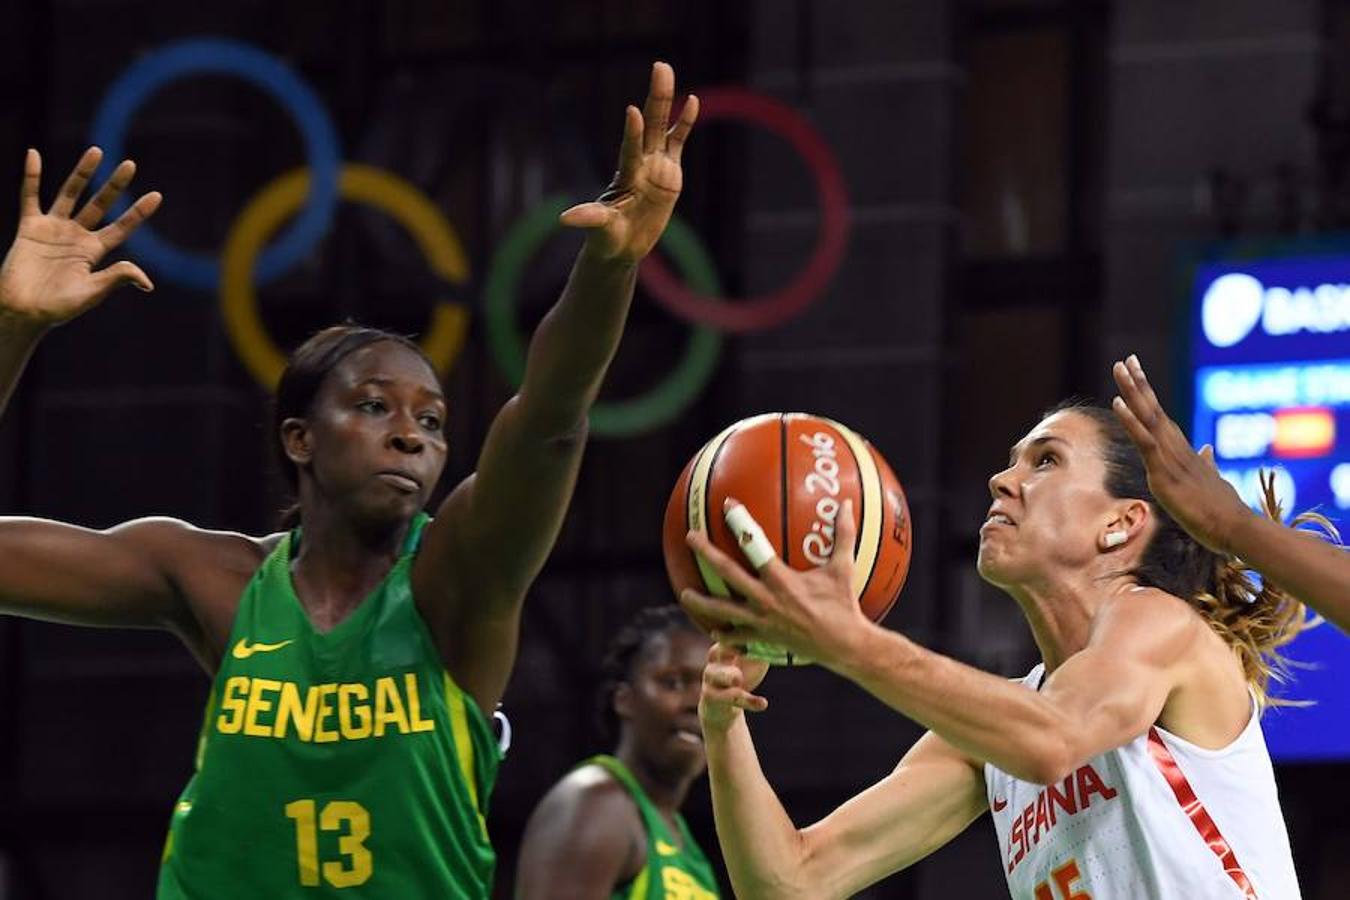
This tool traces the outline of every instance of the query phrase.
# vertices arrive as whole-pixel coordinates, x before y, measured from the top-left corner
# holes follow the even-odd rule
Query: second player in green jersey
[[[544,796],[527,824],[517,869],[516,900],[717,900],[719,888],[711,866],[679,812],[692,782],[704,772],[705,758],[697,713],[700,679],[711,642],[674,605],[646,609],[617,635],[605,659],[606,682],[602,695],[602,715],[618,739],[614,754],[589,758],[561,780]]]

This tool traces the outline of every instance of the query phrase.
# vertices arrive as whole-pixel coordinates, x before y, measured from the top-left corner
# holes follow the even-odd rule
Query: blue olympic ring
[[[339,200],[338,185],[341,155],[336,130],[321,100],[286,64],[257,48],[232,40],[208,38],[174,42],[140,59],[110,86],[94,119],[92,141],[106,152],[99,176],[105,179],[122,156],[126,130],[135,111],[155,91],[179,77],[202,73],[231,73],[268,93],[292,114],[303,136],[312,186],[304,208],[285,232],[260,255],[253,276],[260,285],[277,279],[315,248],[327,232]],[[183,286],[209,291],[217,289],[221,277],[220,262],[211,256],[178,249],[143,225],[130,239],[127,246],[158,274]],[[119,214],[128,204],[123,200],[114,211]]]

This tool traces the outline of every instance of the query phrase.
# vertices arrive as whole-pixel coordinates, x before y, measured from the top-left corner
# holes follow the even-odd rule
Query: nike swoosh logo
[[[662,856],[674,856],[679,854],[679,849],[660,839],[656,839],[655,846],[658,854]]]
[[[1006,808],[1008,804],[1006,799],[996,797],[993,802],[992,809],[995,812],[999,812]]]
[[[271,644],[261,643],[249,644],[247,638],[241,638],[233,648],[232,655],[237,659],[245,659],[256,653],[263,653],[275,651],[285,647],[294,642],[294,639]]]

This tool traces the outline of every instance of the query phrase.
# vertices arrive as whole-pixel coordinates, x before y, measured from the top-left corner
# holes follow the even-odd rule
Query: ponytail
[[[1270,697],[1271,683],[1287,683],[1292,663],[1279,651],[1304,631],[1320,623],[1321,619],[1309,614],[1304,604],[1236,557],[1215,554],[1212,588],[1198,592],[1187,599],[1199,610],[1211,627],[1236,653],[1260,706],[1307,705],[1303,702]],[[1306,526],[1339,544],[1339,532],[1325,516],[1309,511],[1295,516],[1288,526],[1294,528]],[[1261,471],[1262,513],[1276,523],[1282,521],[1282,506],[1274,491],[1274,474]]]
[[[1271,682],[1288,682],[1292,663],[1279,652],[1302,632],[1320,623],[1320,618],[1310,615],[1303,603],[1235,557],[1211,551],[1194,540],[1155,499],[1149,489],[1144,460],[1113,412],[1100,407],[1070,401],[1045,414],[1067,411],[1086,416],[1098,425],[1102,441],[1102,456],[1106,469],[1105,488],[1112,497],[1144,500],[1149,504],[1157,526],[1137,565],[1129,572],[1142,586],[1153,587],[1186,600],[1237,655],[1259,707],[1303,704],[1270,696]],[[1282,520],[1282,509],[1273,489],[1274,475],[1261,472],[1262,513],[1277,523]],[[1312,511],[1295,516],[1289,527],[1312,526],[1330,540],[1339,543],[1339,533],[1327,518]]]

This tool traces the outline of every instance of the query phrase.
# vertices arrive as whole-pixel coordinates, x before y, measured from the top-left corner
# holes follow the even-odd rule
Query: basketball
[[[865,615],[879,622],[893,606],[906,580],[911,554],[911,523],[904,491],[887,462],[866,440],[842,424],[823,417],[800,413],[769,413],[737,421],[705,444],[685,466],[668,501],[663,524],[663,553],[668,576],[676,594],[688,587],[721,598],[732,596],[723,579],[685,543],[685,534],[692,529],[706,533],[714,545],[750,569],[722,515],[724,500],[730,496],[743,503],[768,536],[779,559],[802,571],[827,563],[834,550],[835,521],[845,500],[852,499],[857,531],[854,553],[854,592]],[[752,645],[751,655],[779,664],[803,663],[780,648]],[[699,621],[701,627],[713,631],[717,623]]]

